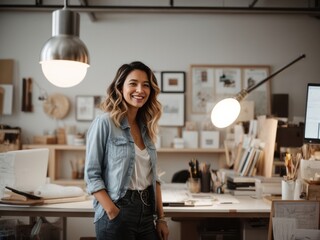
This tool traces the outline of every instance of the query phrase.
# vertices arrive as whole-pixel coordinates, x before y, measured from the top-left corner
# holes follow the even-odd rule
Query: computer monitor
[[[304,142],[312,144],[319,144],[320,142],[320,83],[309,83],[307,86],[306,104],[305,109],[305,121],[304,138]]]

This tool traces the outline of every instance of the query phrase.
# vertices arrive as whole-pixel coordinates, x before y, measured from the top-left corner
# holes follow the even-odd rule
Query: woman
[[[161,189],[156,173],[156,150],[154,144],[158,128],[157,124],[161,114],[161,104],[156,100],[160,90],[155,77],[151,69],[141,62],[134,62],[120,66],[114,79],[107,91],[107,98],[102,104],[103,114],[97,117],[92,123],[87,134],[85,177],[88,193],[93,194],[95,214],[94,220],[97,239],[124,240],[138,240],[168,239],[169,233],[162,206]]]

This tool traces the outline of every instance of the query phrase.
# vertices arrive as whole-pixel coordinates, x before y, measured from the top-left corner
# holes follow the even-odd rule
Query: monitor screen
[[[307,93],[305,111],[305,124],[304,137],[304,141],[308,143],[320,143],[320,83],[309,83],[307,86]]]

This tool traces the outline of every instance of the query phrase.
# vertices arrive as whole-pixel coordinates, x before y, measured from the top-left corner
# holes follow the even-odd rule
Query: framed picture
[[[245,100],[250,100],[254,102],[255,104],[254,108],[254,112],[256,116],[261,115],[263,115],[267,113],[271,113],[270,86],[270,81],[264,84],[263,84],[248,94],[248,95]],[[243,70],[243,88],[247,88],[255,85],[269,76],[269,68],[264,67],[260,67],[246,68],[246,66]]]
[[[158,99],[162,105],[163,112],[161,117],[159,121],[159,125],[162,126],[184,126],[185,118],[185,103],[184,94],[178,93],[160,93],[158,97]]]
[[[185,72],[166,71],[162,71],[164,72],[161,72],[161,91],[165,93],[167,92],[176,93],[184,93],[185,91]]]
[[[241,69],[239,68],[217,68],[215,71],[216,77],[215,75],[215,80],[216,92],[222,94],[234,94],[234,95],[241,91],[241,85],[242,87],[241,80]]]
[[[100,97],[102,96],[76,96],[76,120],[81,121],[92,121],[99,111],[99,106],[102,98]]]
[[[201,148],[218,148],[220,147],[219,136],[220,136],[219,131],[201,131]]]
[[[191,112],[194,113],[206,113],[207,103],[209,102],[213,102],[214,90],[214,69],[209,66],[203,65],[192,65],[191,68],[191,82],[190,80],[191,86],[187,88],[192,92],[188,95],[192,98],[188,98],[192,102],[187,104],[192,107]]]
[[[208,107],[209,105],[211,107],[219,101],[227,97],[233,97],[243,89],[245,89],[260,82],[269,76],[270,66],[264,65],[190,65],[190,73],[191,80],[187,82],[191,85],[188,86],[190,98],[190,101],[186,104],[192,108],[188,111],[191,113],[205,114],[209,112]],[[267,82],[248,94],[245,100],[252,101],[254,102],[254,116],[271,114],[271,105],[270,82]]]

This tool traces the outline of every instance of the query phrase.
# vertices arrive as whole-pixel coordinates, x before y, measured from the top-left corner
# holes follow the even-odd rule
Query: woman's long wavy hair
[[[123,64],[118,70],[114,79],[110,85],[107,90],[107,96],[105,100],[101,103],[101,109],[106,112],[109,112],[111,117],[114,122],[116,126],[120,127],[120,122],[125,118],[128,111],[128,104],[124,99],[122,93],[123,85],[128,75],[134,70],[141,70],[147,74],[150,85],[150,93],[149,97],[147,101],[138,111],[137,116],[137,120],[143,122],[147,127],[147,133],[152,141],[156,143],[156,138],[158,131],[158,122],[162,113],[162,107],[160,103],[157,99],[160,89],[158,85],[157,80],[154,74],[150,68],[141,62],[137,61],[127,64]]]

